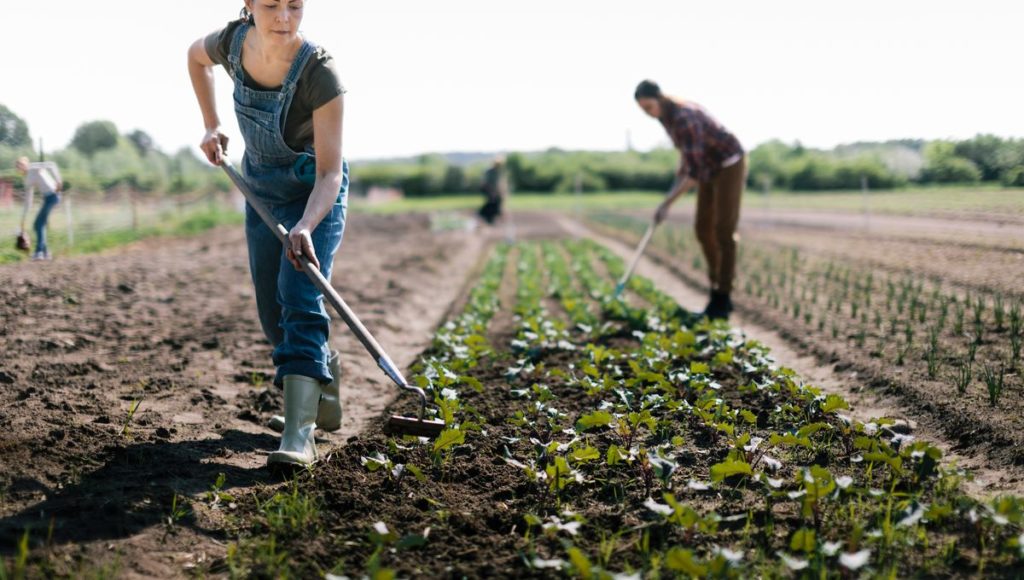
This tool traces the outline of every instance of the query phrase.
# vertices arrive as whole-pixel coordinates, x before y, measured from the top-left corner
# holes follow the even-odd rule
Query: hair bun
[[[638,100],[642,98],[651,98],[660,99],[663,95],[659,85],[653,81],[649,80],[643,80],[638,85],[635,92],[635,99]]]

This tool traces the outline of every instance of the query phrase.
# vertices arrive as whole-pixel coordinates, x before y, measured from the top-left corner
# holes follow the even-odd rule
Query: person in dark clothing
[[[490,168],[485,172],[480,190],[485,196],[485,202],[478,212],[481,218],[490,225],[494,225],[502,215],[502,208],[504,200],[508,193],[507,180],[505,174],[505,160],[503,155],[495,158]]]
[[[695,225],[696,234],[708,264],[711,293],[704,315],[711,319],[727,319],[733,308],[731,297],[735,272],[738,236],[737,229],[740,212],[740,203],[746,180],[747,162],[745,152],[738,139],[696,103],[665,96],[656,83],[646,80],[638,84],[634,98],[645,113],[661,122],[681,155],[679,167],[672,187],[656,211],[654,219],[659,223],[665,219],[672,204],[688,190],[695,186],[698,191]]]

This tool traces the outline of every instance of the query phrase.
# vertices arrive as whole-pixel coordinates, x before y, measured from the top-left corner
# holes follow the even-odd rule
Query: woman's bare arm
[[[319,264],[311,243],[310,234],[331,210],[336,200],[343,181],[342,168],[342,137],[344,106],[343,97],[340,95],[313,111],[314,145],[316,153],[316,180],[303,216],[289,234],[290,245],[289,258],[297,269],[301,268],[293,254],[305,255],[319,269]]]
[[[200,145],[207,158],[212,164],[219,165],[227,149],[228,138],[220,132],[220,122],[216,106],[214,73],[213,68],[215,64],[209,56],[205,48],[204,39],[200,38],[191,45],[188,52],[188,69],[194,91],[200,107],[206,132]]]

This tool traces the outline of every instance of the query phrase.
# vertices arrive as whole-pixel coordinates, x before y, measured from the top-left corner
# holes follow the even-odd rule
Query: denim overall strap
[[[243,161],[243,173],[255,193],[269,203],[287,203],[307,196],[312,189],[311,184],[303,183],[296,175],[295,167],[301,164],[309,156],[305,151],[293,151],[284,139],[284,130],[288,113],[295,95],[299,78],[316,50],[316,46],[305,40],[295,57],[281,87],[273,90],[262,90],[246,86],[242,55],[245,37],[251,26],[244,24],[239,26],[233,38],[228,58],[235,86],[234,95],[236,116],[246,144],[245,157]]]

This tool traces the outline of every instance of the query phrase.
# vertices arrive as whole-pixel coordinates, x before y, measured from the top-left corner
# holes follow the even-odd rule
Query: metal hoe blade
[[[411,417],[406,417],[398,415],[394,415],[389,418],[385,430],[389,433],[422,437],[435,438],[440,435],[446,426],[443,420],[429,420]]]

